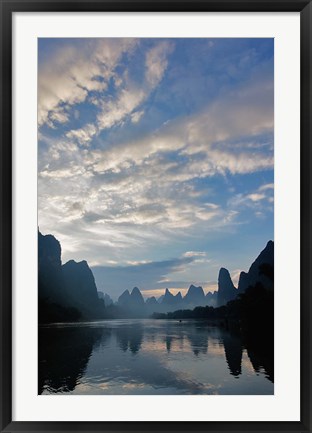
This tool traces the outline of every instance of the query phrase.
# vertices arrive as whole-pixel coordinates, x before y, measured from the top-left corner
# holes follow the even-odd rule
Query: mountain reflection
[[[238,336],[225,332],[222,337],[222,341],[223,343],[226,361],[228,365],[229,371],[230,369],[230,374],[236,377],[242,373],[242,361],[243,347],[241,339]]]
[[[170,353],[171,349],[172,343],[174,340],[174,338],[170,335],[166,335],[165,339],[166,347],[167,352]]]
[[[121,350],[125,352],[129,349],[135,355],[140,349],[142,344],[143,338],[143,326],[140,324],[135,324],[131,327],[127,326],[120,326],[115,330],[116,334],[117,341]]]
[[[39,329],[39,343],[38,347],[39,365],[38,392],[40,395],[45,388],[51,392],[66,392],[73,391],[83,374],[96,342],[99,342],[102,336],[102,330],[93,328],[68,327],[64,328],[55,328]]]
[[[268,342],[259,341],[257,345],[253,344],[249,344],[247,347],[247,353],[255,372],[258,374],[263,370],[265,373],[267,378],[272,382],[274,382],[274,359],[272,355],[274,348],[273,340]]]
[[[227,393],[232,394],[257,393],[257,384],[261,376],[261,389],[265,388],[265,393],[273,393],[273,388],[268,384],[273,382],[273,346],[263,345],[251,346],[238,335],[221,328],[208,326],[206,322],[198,321],[185,321],[181,322],[156,320],[117,320],[97,322],[86,324],[44,327],[39,329],[39,378],[38,393],[77,393],[154,394],[194,394]],[[247,376],[242,363],[244,351],[246,353],[244,363],[249,362],[250,368],[248,379],[252,382],[248,391],[246,385],[237,380],[223,383],[223,379],[231,376],[235,379]],[[251,369],[255,373],[249,378]]]
[[[196,327],[192,327],[192,332],[189,333],[188,337],[191,343],[194,355],[198,356],[200,353],[205,354],[207,353],[208,347],[208,338],[207,327],[203,327],[197,326]]]

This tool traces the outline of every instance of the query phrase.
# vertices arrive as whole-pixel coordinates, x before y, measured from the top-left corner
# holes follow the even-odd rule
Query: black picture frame
[[[0,0],[1,14],[1,114],[0,119],[1,141],[0,145],[1,187],[0,199],[1,207],[0,229],[1,237],[0,269],[1,287],[0,293],[1,321],[0,345],[1,349],[0,382],[0,411],[1,432],[134,432],[182,432],[201,431],[218,432],[222,431],[249,432],[280,432],[293,431],[312,432],[311,415],[311,323],[310,319],[311,303],[310,289],[311,285],[311,165],[311,63],[312,37],[311,33],[312,11],[311,0],[195,0],[168,1],[96,0],[88,2],[84,0],[67,1],[19,0]],[[202,12],[206,11],[231,12],[300,12],[301,88],[300,92],[301,104],[301,188],[300,192],[301,204],[301,240],[301,295],[300,299],[301,313],[301,418],[298,422],[113,422],[18,422],[12,421],[12,254],[12,125],[12,16],[14,12],[95,12],[97,11],[131,12]]]

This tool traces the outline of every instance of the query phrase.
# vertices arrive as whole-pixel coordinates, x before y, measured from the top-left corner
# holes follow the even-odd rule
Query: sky
[[[117,299],[124,290],[138,286],[145,296],[160,296],[167,287],[174,293],[186,291],[190,284],[201,285],[205,292],[217,290],[218,269],[227,267],[236,285],[241,269],[246,271],[274,233],[274,39],[201,39],[101,38],[97,39],[39,38],[38,43],[38,225],[42,234],[52,234],[60,241],[62,248],[62,262],[87,260],[94,274],[98,289]]]

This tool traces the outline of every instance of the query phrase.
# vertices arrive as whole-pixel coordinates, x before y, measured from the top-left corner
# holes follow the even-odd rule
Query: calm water
[[[243,344],[241,337],[222,328],[209,326],[204,321],[196,320],[170,321],[164,320],[111,320],[78,324],[63,324],[43,327],[39,328],[39,394],[61,393],[66,394],[251,394],[274,394],[273,375],[273,354],[264,346],[260,349]]]

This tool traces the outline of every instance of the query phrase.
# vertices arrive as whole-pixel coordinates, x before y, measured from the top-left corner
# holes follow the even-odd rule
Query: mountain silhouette
[[[147,316],[148,310],[146,307],[144,299],[140,291],[137,287],[134,287],[130,294],[128,289],[123,292],[119,297],[117,302],[117,306],[121,307],[125,315],[131,317],[142,317]]]
[[[51,235],[47,235],[45,236],[38,232],[38,287],[39,297],[43,298],[50,302],[57,302],[64,303],[66,299],[65,287],[62,269],[61,258],[61,244]]]
[[[237,290],[234,286],[233,282],[232,281],[228,270],[224,268],[221,268],[219,272],[218,281],[217,303],[217,306],[221,306],[234,299],[237,295]]]
[[[218,293],[217,291],[212,292],[214,293],[209,292],[207,293],[205,299],[206,297],[206,303],[208,306],[217,307],[217,303]]]
[[[128,289],[126,289],[119,297],[117,303],[119,306],[123,307],[127,307],[129,305],[131,297],[130,298],[130,293]]]
[[[260,284],[265,289],[273,290],[274,282],[274,241],[269,241],[264,249],[252,264],[247,272],[241,272],[239,280],[238,289],[235,288],[228,270],[222,267],[219,272],[218,281],[218,290],[213,293],[209,292],[205,295],[202,287],[191,284],[184,298],[179,292],[174,296],[167,287],[164,294],[157,299],[153,297],[149,298],[145,302],[141,292],[138,287],[134,287],[131,292],[127,289],[120,295],[116,304],[112,300],[109,295],[102,292],[98,292],[93,274],[86,261],[76,262],[72,260],[63,265],[61,261],[61,244],[53,235],[43,235],[38,231],[38,284],[39,306],[39,321],[45,321],[45,315],[49,317],[48,321],[76,320],[80,317],[88,320],[104,318],[105,314],[105,305],[110,307],[108,317],[147,317],[153,313],[165,313],[208,306],[216,308],[225,305],[236,298],[238,294],[242,294],[249,288]]]
[[[197,287],[193,285],[191,285],[188,290],[183,300],[184,304],[188,306],[196,306],[205,305],[205,301],[206,301],[204,292],[202,287],[200,286]]]
[[[175,296],[176,303],[177,302],[182,302],[182,298],[183,299],[180,290]]]
[[[236,299],[238,295],[244,293],[247,288],[259,285],[265,289],[269,290],[273,290],[274,286],[274,241],[269,241],[264,249],[255,260],[250,267],[248,272],[241,272],[237,290],[232,281],[229,271],[225,268],[220,268],[218,279],[218,290],[213,293],[209,292],[205,295],[201,286],[197,287],[192,284],[189,288],[187,293],[184,297],[176,295],[176,298],[167,288],[164,295],[160,296],[157,301],[160,306],[155,312],[165,313],[172,312],[182,309],[183,310],[193,309],[195,307],[203,307],[208,306],[216,308],[225,305],[230,301]],[[179,302],[175,301],[178,297]]]
[[[154,313],[155,312],[159,312],[161,307],[160,305],[154,296],[147,298],[145,303],[147,314],[150,315]]]
[[[59,241],[52,235],[43,235],[38,231],[38,286],[39,308],[39,321],[41,322],[77,320],[79,317],[85,319],[95,319],[104,317],[105,310],[103,301],[99,299],[95,282],[94,277],[86,261],[83,261],[78,263],[72,260],[63,265],[61,261],[61,246]]]
[[[108,306],[113,304],[113,301],[111,297],[106,293],[105,292],[104,297],[105,306]]]
[[[161,302],[162,305],[174,305],[176,304],[176,300],[174,295],[170,292],[168,288],[166,288],[164,297],[163,298]]]
[[[68,302],[82,312],[82,313],[85,318],[92,319],[102,318],[104,313],[104,303],[99,299],[94,277],[92,272],[85,260],[78,262],[71,260],[62,266],[64,280],[68,298]]]
[[[149,298],[147,298],[146,303],[146,305],[155,306],[155,305],[159,305],[155,297],[153,296]]]
[[[107,306],[112,305],[114,303],[112,299],[107,293],[103,293],[102,291],[98,291],[98,296],[100,300],[101,298],[104,302],[106,307]]]
[[[143,307],[144,305],[144,299],[140,291],[137,287],[134,287],[131,293],[130,298],[130,304],[137,308],[138,307]]]
[[[248,272],[241,272],[238,285],[238,293],[244,293],[249,286],[254,286],[258,283],[262,284],[265,289],[273,290],[274,284],[274,241],[269,241],[263,251],[259,255],[249,268]]]

